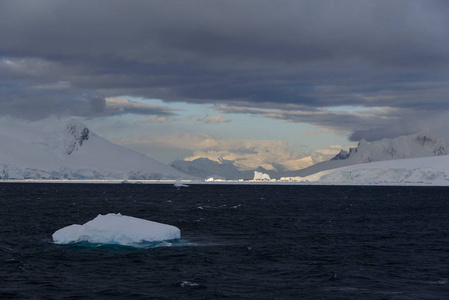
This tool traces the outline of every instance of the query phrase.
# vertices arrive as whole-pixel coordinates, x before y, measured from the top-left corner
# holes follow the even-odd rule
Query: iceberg
[[[254,179],[252,180],[259,181],[270,181],[271,179],[269,175],[268,174],[256,171],[254,171]]]
[[[178,188],[181,187],[189,187],[189,185],[185,184],[181,183],[183,182],[176,181],[174,184],[174,186]]]
[[[71,243],[84,242],[104,244],[114,244],[131,246],[148,242],[158,242],[177,239],[180,239],[180,229],[174,226],[138,218],[127,216],[119,214],[110,213],[105,215],[100,214],[94,219],[82,225],[76,224],[71,225],[58,230],[52,234],[53,241],[57,244],[67,244]]]

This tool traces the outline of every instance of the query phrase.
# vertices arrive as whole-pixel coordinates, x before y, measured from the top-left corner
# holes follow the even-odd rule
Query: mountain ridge
[[[266,170],[260,167],[256,169],[241,171],[230,161],[223,160],[219,162],[213,161],[206,158],[199,158],[192,161],[186,161],[180,160],[172,162],[170,165],[179,170],[192,175],[205,177],[211,177],[227,179],[251,179],[255,171],[260,171],[269,174],[271,178],[292,177],[305,177],[319,172],[358,164],[389,160],[424,157],[446,155],[449,153],[449,145],[445,139],[436,137],[431,134],[422,132],[409,135],[402,136],[392,139],[383,139],[371,142],[362,139],[356,147],[351,148],[347,151],[342,150],[332,158],[302,169],[290,171],[280,171]]]
[[[174,180],[183,179],[192,179],[192,177],[142,154],[112,143],[97,135],[80,122],[75,120],[70,120],[62,124],[62,128],[45,132],[35,128],[27,127],[12,127],[0,129],[0,138],[2,142],[0,146],[0,179],[112,179],[149,180],[170,179]]]
[[[347,151],[341,150],[335,157],[328,161],[321,162],[310,167],[294,172],[286,172],[285,176],[308,176],[323,171],[354,165],[380,161],[384,161],[400,159],[416,158],[446,155],[449,153],[449,145],[445,139],[433,136],[432,134],[422,132],[409,135],[400,136],[396,138],[390,139],[385,138],[377,141],[369,142],[363,139],[358,144],[356,148],[351,148]]]
[[[306,177],[302,177],[299,181],[308,182],[313,182],[321,184],[344,185],[418,185],[449,186],[449,155],[435,155],[437,156],[413,158],[398,159],[387,161],[381,161],[369,163],[352,165],[345,167],[319,172]]]

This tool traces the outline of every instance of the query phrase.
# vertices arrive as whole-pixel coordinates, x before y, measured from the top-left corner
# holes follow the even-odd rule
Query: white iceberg
[[[105,215],[100,214],[94,219],[82,225],[74,224],[58,230],[52,235],[54,242],[58,244],[66,244],[70,243],[83,242],[106,244],[113,244],[126,245],[130,246],[147,242],[155,242],[180,239],[180,229],[174,226],[151,221],[123,215],[119,214],[110,213]]]
[[[254,171],[254,179],[252,180],[259,181],[270,181],[271,179],[269,175],[265,173],[256,171]]]
[[[183,182],[176,181],[174,184],[175,187],[189,187],[189,185],[185,184],[181,183]]]

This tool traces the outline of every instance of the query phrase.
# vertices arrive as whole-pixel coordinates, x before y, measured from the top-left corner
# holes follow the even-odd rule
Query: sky
[[[0,124],[21,123],[38,126],[72,118],[79,119],[100,136],[166,163],[177,159],[218,158],[233,160],[243,168],[275,163],[292,169],[324,159],[364,139],[371,141],[424,131],[448,137],[449,113],[448,99],[449,79],[449,1],[407,0],[270,1],[264,0],[190,1],[113,1],[84,1],[0,0]]]

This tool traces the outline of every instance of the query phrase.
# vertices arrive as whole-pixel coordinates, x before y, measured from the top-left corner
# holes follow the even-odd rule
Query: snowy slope
[[[445,186],[449,185],[449,155],[444,156],[426,157],[422,158],[402,159],[361,164],[325,171],[303,178],[304,181],[314,181],[319,183],[338,184],[360,184],[364,185],[377,184],[400,185],[434,185]]]
[[[86,126],[79,122],[70,120],[55,131],[42,132],[36,128],[24,127],[3,126],[0,130],[0,179],[135,179],[188,179],[189,176],[144,155],[111,143],[105,140],[89,130]]]
[[[420,133],[411,135],[403,136],[393,139],[384,139],[372,142],[360,141],[356,148],[351,148],[349,152],[342,151],[332,159],[295,172],[284,172],[281,176],[308,176],[315,173],[328,170],[353,165],[371,162],[383,161],[400,159],[426,157],[445,155],[449,153],[449,144],[443,139],[434,137],[427,134]]]
[[[261,167],[254,170],[249,170],[241,171],[235,166],[233,161],[226,160],[222,159],[219,162],[211,160],[207,158],[198,158],[192,161],[178,160],[171,163],[170,162],[170,166],[184,173],[201,178],[206,179],[210,178],[219,179],[235,180],[242,179],[253,179],[254,175],[254,171],[257,171],[269,174],[271,176],[276,176],[277,172],[272,170],[267,170]]]
[[[199,158],[192,161],[177,160],[171,163],[170,162],[170,166],[184,173],[199,177],[205,179],[210,177],[224,179],[237,179],[241,178],[242,174],[233,164],[231,161],[221,160],[220,163],[215,161],[210,160],[206,158]]]

